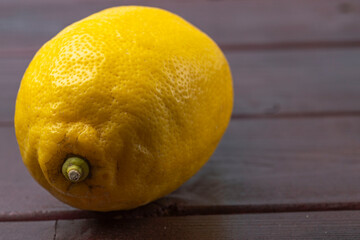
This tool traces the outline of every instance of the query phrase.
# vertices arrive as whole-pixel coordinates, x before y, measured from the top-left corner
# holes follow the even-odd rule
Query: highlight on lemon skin
[[[88,177],[89,173],[89,166],[86,160],[83,159],[79,157],[68,157],[62,166],[62,173],[66,179],[73,183],[77,183],[82,181],[86,179]]]

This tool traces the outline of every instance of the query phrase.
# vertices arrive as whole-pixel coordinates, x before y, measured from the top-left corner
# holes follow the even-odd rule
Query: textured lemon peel
[[[233,94],[230,69],[222,52],[210,38],[178,16],[160,9],[139,7],[120,7],[108,9],[73,24],[65,29],[41,48],[32,61],[23,78],[17,99],[15,115],[15,130],[22,157],[31,174],[43,187],[60,200],[74,207],[88,210],[105,211],[133,209],[170,193],[191,177],[210,158],[222,136],[230,119],[233,101]],[[86,161],[90,170],[87,177],[80,181],[84,177],[83,169],[74,167],[62,171],[63,164],[70,157],[79,157]]]

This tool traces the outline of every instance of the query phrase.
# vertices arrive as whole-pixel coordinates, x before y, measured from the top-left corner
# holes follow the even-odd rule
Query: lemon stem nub
[[[62,172],[65,178],[73,183],[76,183],[82,181],[88,176],[89,172],[89,166],[86,160],[83,159],[78,157],[71,157],[66,160],[62,166]]]

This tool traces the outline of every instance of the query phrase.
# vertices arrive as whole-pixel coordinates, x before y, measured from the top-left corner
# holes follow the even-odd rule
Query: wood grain
[[[344,50],[320,50],[308,50],[245,52],[230,52],[226,54],[230,64],[233,73],[235,102],[234,107],[234,115],[273,115],[311,113],[317,113],[351,112],[360,110],[360,87],[359,82],[360,70],[356,66],[360,64],[360,49]]]
[[[360,174],[360,150],[359,146],[360,136],[359,117],[342,118],[277,119],[233,120],[228,130],[210,161],[191,179],[175,192],[156,202],[134,211],[113,213],[109,215],[132,217],[200,214],[211,214],[253,212],[271,212],[339,209],[360,209]],[[0,133],[0,220],[63,219],[99,217],[103,216],[83,211],[79,211],[60,203],[34,182],[21,162],[12,128],[2,127]]]
[[[106,220],[102,219],[88,220],[58,221],[55,239],[61,240],[106,239],[215,239],[274,239],[278,240],[283,239],[350,239],[358,239],[360,232],[360,211],[338,211],[336,212],[313,212],[293,213],[271,214],[254,214],[232,215],[177,217],[152,218],[140,219]]]
[[[208,1],[202,0],[192,1],[188,0],[182,1],[175,1],[155,0],[150,2],[142,0],[134,0],[118,1],[114,0],[98,1],[91,0],[63,1],[54,1],[36,0],[31,2],[23,0],[2,0],[0,4],[0,42],[1,50],[37,49],[45,42],[66,26],[97,11],[113,6],[124,5],[149,5],[170,10],[180,15],[194,24],[212,37],[221,45],[226,46],[228,45],[238,47],[243,45],[258,46],[276,43],[282,43],[286,45],[295,41],[295,46],[310,42],[329,42],[338,45],[345,45],[340,42],[360,40],[360,34],[358,30],[360,26],[360,2],[355,0],[349,0],[345,2],[341,0],[320,0],[316,1],[306,0],[298,0],[294,1],[280,0],[276,1],[258,0],[233,1],[229,0],[217,1]]]
[[[328,115],[348,115],[360,113],[360,86],[359,82],[360,70],[360,49],[342,50],[338,49],[275,51],[245,52],[227,52],[226,54],[232,70],[234,85],[234,93],[235,97],[233,115],[237,117],[249,117],[264,116],[268,117],[287,116]],[[0,122],[13,122],[16,95],[23,74],[32,57],[32,53],[25,56],[0,57]]]
[[[28,239],[40,240],[44,239],[65,240],[106,239],[180,239],[217,239],[274,239],[278,240],[285,239],[327,239],[331,240],[344,239],[357,239],[360,234],[360,211],[329,211],[327,212],[312,212],[288,213],[225,215],[195,216],[151,218],[135,219],[100,219],[78,220],[42,221],[38,222],[0,222],[0,239],[6,239],[17,240]]]
[[[43,221],[39,222],[0,222],[0,239],[5,240],[47,240],[54,239],[55,229],[55,221]]]

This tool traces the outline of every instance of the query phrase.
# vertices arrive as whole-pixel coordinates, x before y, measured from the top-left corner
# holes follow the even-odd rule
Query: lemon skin
[[[67,27],[45,44],[36,54],[24,74],[17,97],[15,116],[15,131],[23,161],[34,178],[55,197],[76,208],[99,211],[123,210],[138,207],[168,194],[176,189],[197,172],[211,156],[224,133],[229,122],[233,105],[233,92],[230,68],[221,50],[207,35],[180,17],[167,11],[150,7],[128,6],[107,9],[92,15]],[[79,157],[89,163],[89,174],[83,181],[75,183],[64,177],[61,170],[65,160],[72,157]]]

